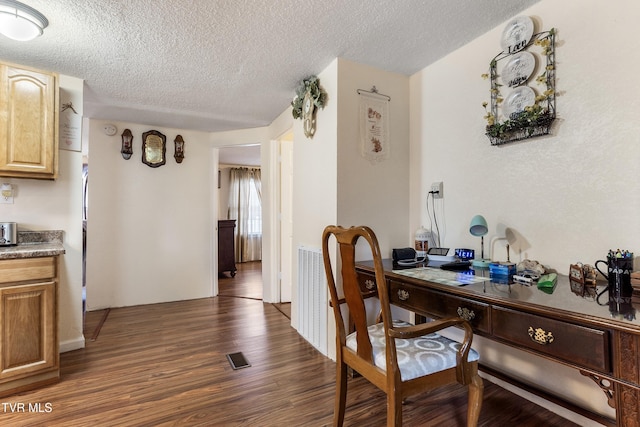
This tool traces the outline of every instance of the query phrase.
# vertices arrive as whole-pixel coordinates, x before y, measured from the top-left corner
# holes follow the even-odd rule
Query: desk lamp
[[[489,260],[484,258],[484,235],[486,235],[488,231],[487,223],[485,218],[481,215],[475,215],[472,219],[470,225],[470,234],[481,237],[481,258],[472,261],[472,266],[480,268],[488,268],[489,264]]]

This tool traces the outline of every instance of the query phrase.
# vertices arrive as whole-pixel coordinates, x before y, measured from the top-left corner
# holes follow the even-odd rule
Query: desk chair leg
[[[470,427],[476,427],[478,423],[482,403],[483,395],[483,379],[476,373],[468,387],[468,403],[467,426]]]
[[[400,395],[394,390],[390,390],[387,394],[387,427],[402,427],[402,399]]]
[[[347,365],[340,360],[337,360],[336,365],[336,390],[334,412],[334,427],[342,427],[344,420],[346,404],[347,382]]]

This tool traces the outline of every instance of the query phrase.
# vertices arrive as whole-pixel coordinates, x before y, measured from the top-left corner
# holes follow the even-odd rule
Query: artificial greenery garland
[[[292,112],[294,119],[302,118],[302,113],[303,103],[306,93],[309,92],[314,105],[317,108],[324,108],[327,96],[327,94],[320,85],[319,80],[317,76],[310,76],[301,81],[299,85],[296,89],[296,94],[291,104],[292,108]]]

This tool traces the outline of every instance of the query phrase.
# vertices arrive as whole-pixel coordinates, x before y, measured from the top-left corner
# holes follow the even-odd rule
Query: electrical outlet
[[[431,184],[431,192],[433,196],[434,199],[443,198],[443,182],[435,182]]]

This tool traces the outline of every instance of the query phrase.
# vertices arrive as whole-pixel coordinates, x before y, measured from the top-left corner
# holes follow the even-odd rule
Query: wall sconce
[[[182,162],[184,158],[184,146],[185,142],[182,136],[181,135],[177,135],[174,141],[175,146],[174,157],[177,163],[182,163]]]
[[[0,33],[11,39],[19,41],[28,41],[42,35],[44,30],[48,25],[48,19],[38,11],[22,3],[12,0],[0,0]]]
[[[471,221],[469,230],[472,235],[481,237],[481,258],[473,260],[472,263],[473,267],[486,268],[489,266],[489,260],[484,258],[484,235],[486,235],[488,231],[488,228],[486,220],[482,215],[475,215]]]
[[[125,129],[121,135],[122,139],[122,144],[121,153],[124,159],[129,160],[133,153],[132,144],[133,136],[130,129]]]
[[[13,199],[14,193],[12,184],[8,183],[3,183],[0,187],[0,203],[9,204],[13,204]]]

